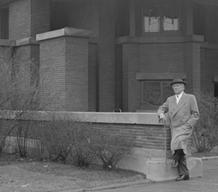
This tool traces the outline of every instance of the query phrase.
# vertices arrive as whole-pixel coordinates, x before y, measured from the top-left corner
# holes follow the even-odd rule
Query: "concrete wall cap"
[[[138,112],[140,113],[120,112],[122,113],[114,112],[78,112],[56,111],[24,111],[26,112],[18,111],[0,110],[0,119],[12,119],[23,120],[54,121],[58,120],[75,121],[80,122],[101,123],[126,124],[141,124],[154,125],[158,125],[162,126],[161,122],[160,124],[156,113],[147,113]]]
[[[33,44],[38,44],[38,43],[34,38],[30,37],[26,38],[24,38],[22,39],[16,40],[16,46],[23,46]]]
[[[49,31],[44,33],[38,34],[36,35],[36,39],[37,41],[41,41],[45,40],[50,39],[61,37],[68,36],[75,37],[88,38],[93,35],[92,34],[91,31],[82,29],[73,28],[65,27],[67,28],[57,29],[59,30]]]
[[[11,46],[15,46],[16,45],[16,41],[14,40],[12,40],[0,39],[0,46],[6,46],[10,47]]]

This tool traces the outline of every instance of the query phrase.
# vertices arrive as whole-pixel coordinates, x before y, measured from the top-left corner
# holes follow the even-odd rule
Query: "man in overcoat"
[[[178,181],[183,180],[189,180],[189,171],[187,167],[186,158],[187,154],[190,154],[189,146],[192,133],[195,125],[199,118],[199,112],[197,102],[195,96],[191,94],[184,93],[186,82],[181,79],[174,79],[171,83],[172,88],[175,94],[175,95],[168,97],[165,103],[159,107],[158,111],[158,115],[161,120],[168,121],[171,129],[171,149],[173,156],[174,161],[178,171],[178,176],[176,180]]]

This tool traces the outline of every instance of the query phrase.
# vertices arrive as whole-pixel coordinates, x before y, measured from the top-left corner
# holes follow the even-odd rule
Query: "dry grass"
[[[72,165],[68,165],[59,163],[49,162],[43,162],[35,161],[31,159],[23,159],[19,158],[14,155],[7,155],[3,154],[0,159],[0,169],[1,173],[0,182],[2,184],[0,187],[0,191],[5,191],[3,192],[12,191],[15,187],[17,192],[31,191],[35,192],[42,191],[57,191],[61,188],[71,189],[99,187],[107,185],[120,184],[128,182],[132,182],[136,181],[145,180],[144,176],[135,172],[128,171],[122,170],[113,170],[107,171],[98,166],[92,166],[88,168],[82,168],[76,167]],[[25,191],[22,187],[26,187]],[[38,185],[40,185],[40,191],[38,186]]]

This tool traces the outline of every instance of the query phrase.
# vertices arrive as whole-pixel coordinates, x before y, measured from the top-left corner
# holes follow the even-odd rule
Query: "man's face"
[[[175,94],[179,94],[183,91],[184,91],[185,88],[183,83],[175,83],[177,84],[173,84],[172,87]]]

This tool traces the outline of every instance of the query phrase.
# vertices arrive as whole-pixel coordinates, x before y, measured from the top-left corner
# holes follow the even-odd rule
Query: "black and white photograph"
[[[0,0],[0,192],[214,192],[218,191],[218,0]]]

